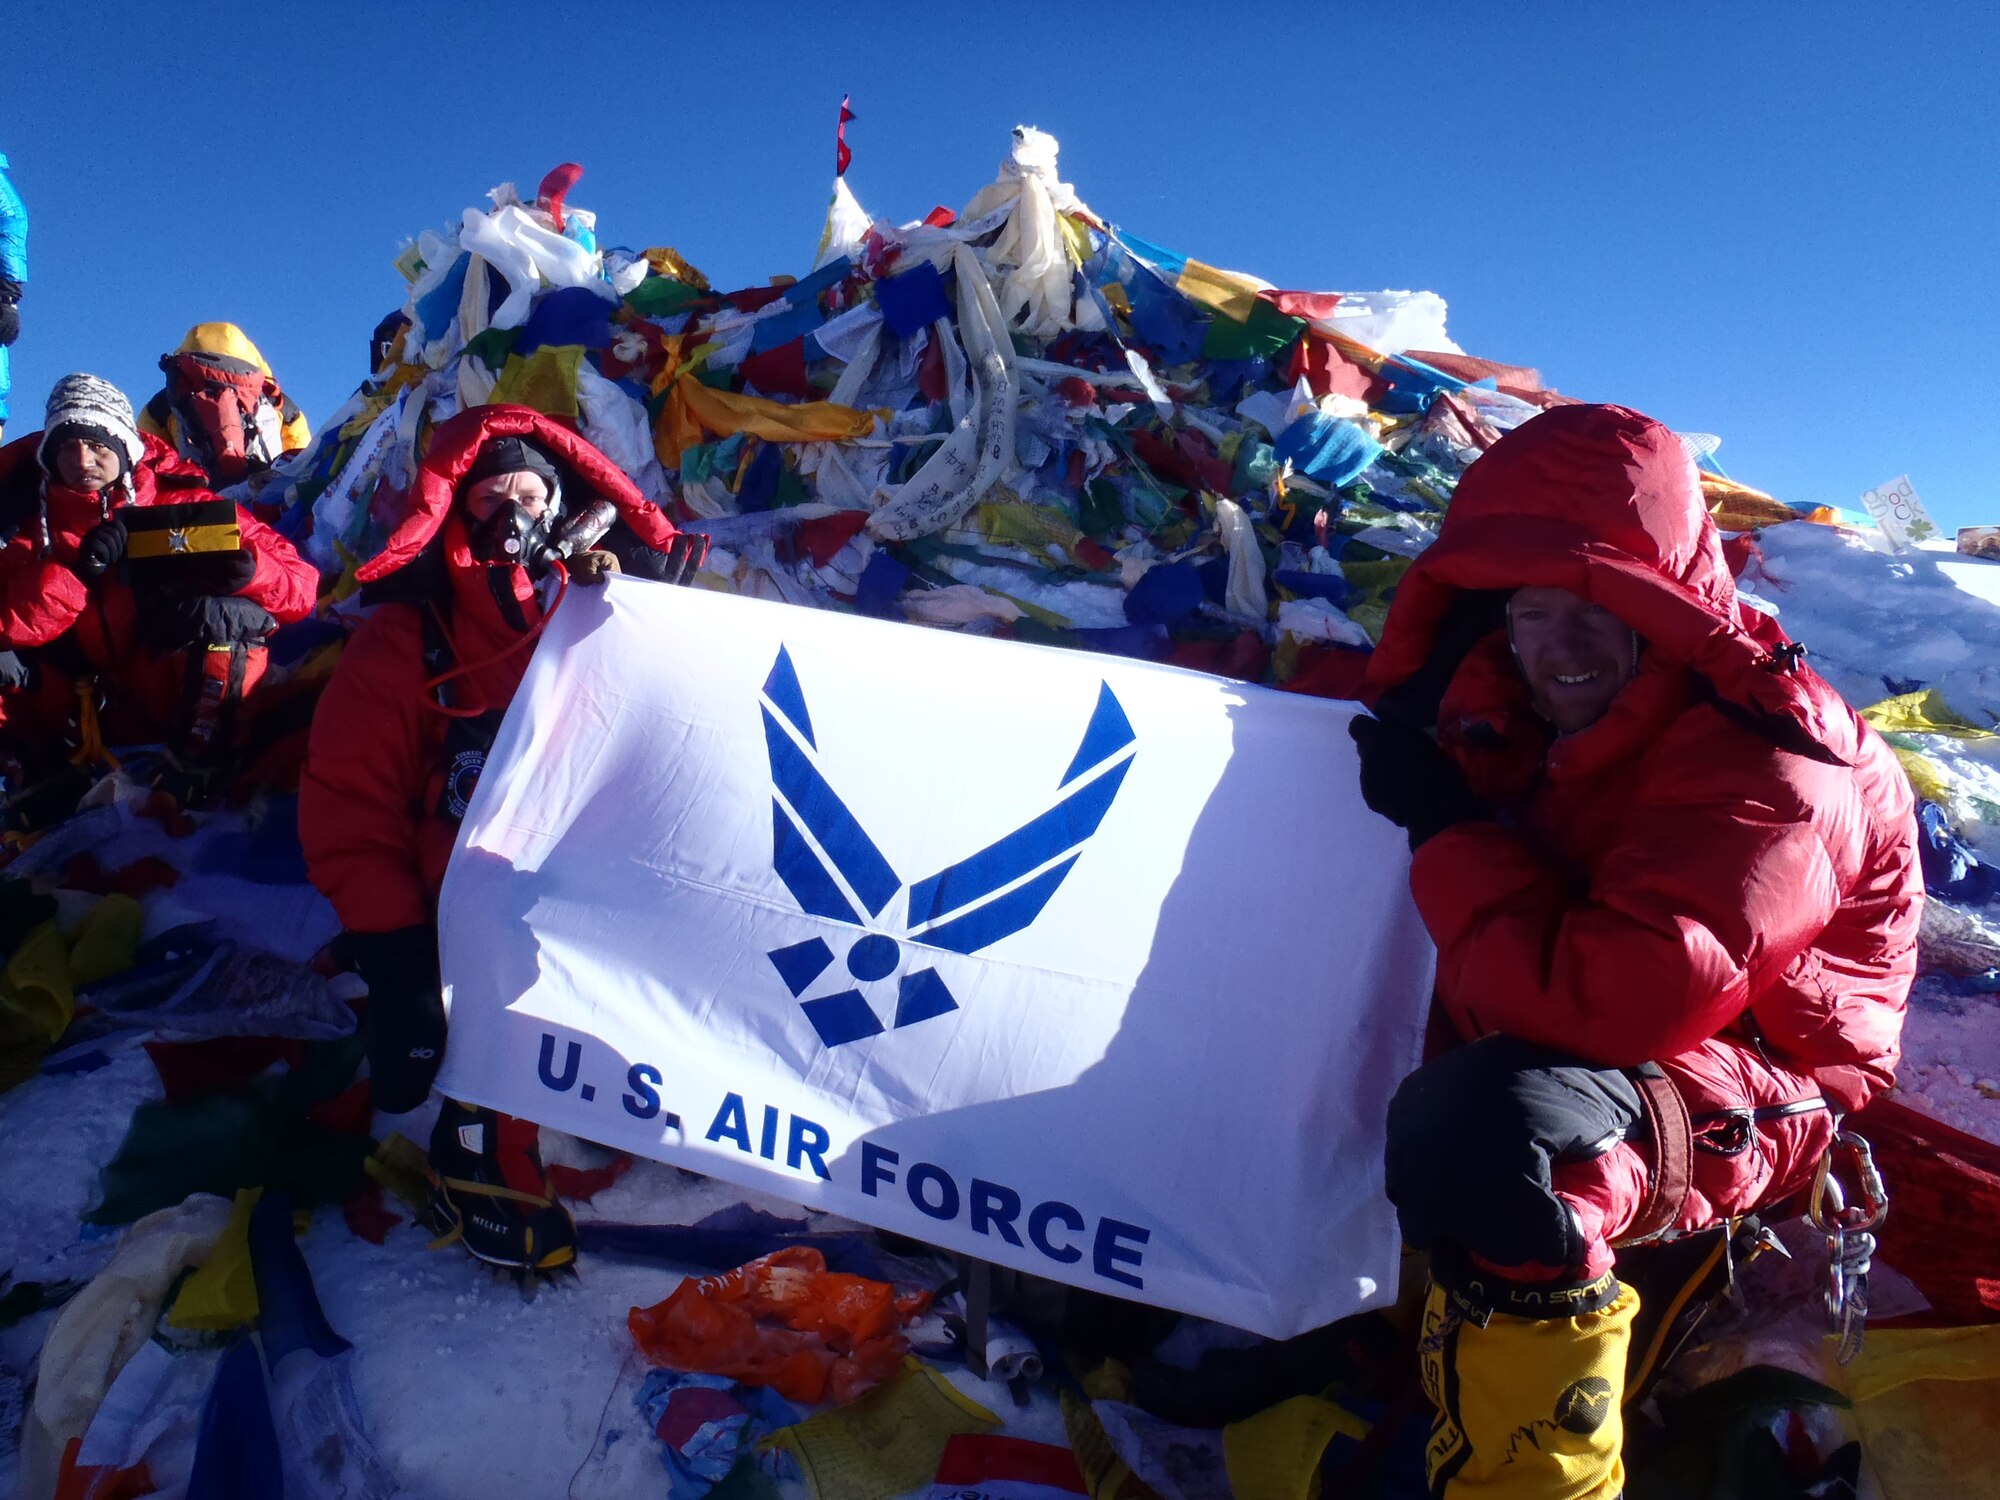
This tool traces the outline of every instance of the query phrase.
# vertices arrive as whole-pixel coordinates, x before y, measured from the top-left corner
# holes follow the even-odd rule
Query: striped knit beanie
[[[46,470],[58,445],[71,437],[85,437],[123,453],[127,472],[143,457],[144,443],[135,422],[132,406],[126,396],[109,382],[88,373],[73,373],[59,379],[48,396],[43,436],[36,455]]]

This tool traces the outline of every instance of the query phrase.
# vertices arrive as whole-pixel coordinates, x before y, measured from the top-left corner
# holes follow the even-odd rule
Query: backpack
[[[165,374],[167,403],[180,421],[180,448],[184,454],[197,460],[217,484],[234,483],[271,466],[283,453],[282,435],[287,401],[274,380],[252,361],[218,353],[190,352],[163,356],[159,365]]]

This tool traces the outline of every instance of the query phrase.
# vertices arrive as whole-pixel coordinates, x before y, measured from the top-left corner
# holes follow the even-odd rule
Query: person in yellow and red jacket
[[[1364,689],[1379,716],[1354,720],[1366,802],[1409,832],[1414,901],[1437,947],[1436,1001],[1458,1042],[1404,1080],[1389,1109],[1385,1181],[1406,1241],[1432,1258],[1419,1350],[1424,1386],[1437,1411],[1428,1453],[1432,1493],[1447,1500],[1614,1500],[1623,1490],[1621,1410],[1639,1294],[1619,1277],[1614,1247],[1704,1229],[1793,1197],[1812,1183],[1841,1119],[1893,1085],[1923,899],[1911,792],[1889,746],[1812,670],[1773,619],[1740,602],[1690,461],[1673,432],[1622,407],[1575,405],[1544,412],[1506,436],[1465,472],[1436,540],[1400,581]]]
[[[193,326],[177,348],[159,361],[167,381],[140,412],[139,427],[201,466],[215,485],[231,485],[251,477],[310,444],[311,432],[304,414],[283,392],[257,346],[234,323],[212,322]]]
[[[319,575],[284,538],[210,492],[202,472],[135,428],[129,401],[107,381],[74,373],[59,380],[48,398],[45,429],[0,448],[0,719],[12,754],[27,768],[59,764],[82,742],[109,744],[164,743],[181,800],[212,790],[247,725],[248,706],[266,667],[268,637],[281,625],[303,619],[314,607]],[[213,514],[225,548],[205,551],[187,530],[162,532],[145,513],[164,506],[198,506]],[[145,559],[141,537],[189,555]]]

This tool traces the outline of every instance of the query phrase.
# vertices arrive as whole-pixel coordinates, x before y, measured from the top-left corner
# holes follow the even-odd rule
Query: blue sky
[[[1859,491],[1906,471],[1943,524],[2000,523],[2000,413],[1978,373],[2000,333],[1999,7],[1983,1],[1896,8],[1836,3],[1429,5],[624,6],[355,4],[256,8],[9,2],[0,140],[34,220],[11,432],[34,426],[48,384],[70,368],[95,369],[143,400],[157,385],[156,359],[194,322],[229,318],[251,332],[310,417],[326,417],[362,376],[369,329],[404,293],[391,262],[405,236],[451,218],[505,178],[530,188],[558,160],[587,167],[572,202],[595,210],[606,243],[673,244],[720,283],[749,284],[808,266],[830,188],[833,115],[843,92],[854,96],[850,184],[871,213],[901,220],[965,201],[990,178],[1017,121],[1061,139],[1063,174],[1097,213],[1160,244],[1294,288],[1429,287],[1449,300],[1451,333],[1470,353],[1539,367],[1559,390],[1640,407],[1683,429],[1721,433],[1726,470],[1788,499],[1855,506]]]

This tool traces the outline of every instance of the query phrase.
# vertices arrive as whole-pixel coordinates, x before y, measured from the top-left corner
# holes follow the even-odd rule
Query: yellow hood
[[[267,377],[272,375],[272,370],[257,347],[239,327],[229,322],[210,322],[192,326],[173,354],[199,353],[225,356],[254,363]]]

